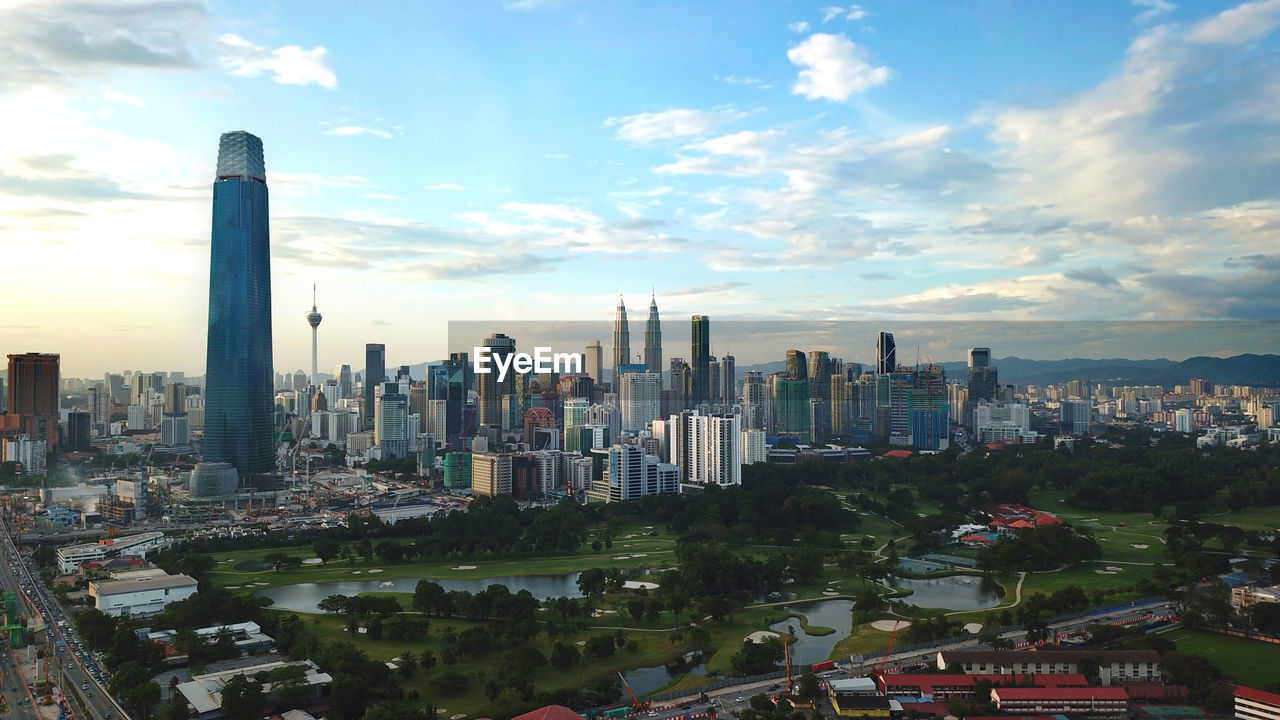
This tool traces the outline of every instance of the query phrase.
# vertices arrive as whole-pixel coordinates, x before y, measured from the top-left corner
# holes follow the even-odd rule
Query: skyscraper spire
[[[662,348],[661,329],[658,308],[656,304],[656,296],[651,292],[651,303],[649,307],[649,314],[645,328],[643,362],[648,368],[649,372],[662,373]]]
[[[613,358],[614,385],[617,389],[617,381],[620,376],[620,370],[623,366],[631,364],[629,334],[629,329],[625,306],[620,289],[618,305],[616,309],[613,344],[614,348]]]

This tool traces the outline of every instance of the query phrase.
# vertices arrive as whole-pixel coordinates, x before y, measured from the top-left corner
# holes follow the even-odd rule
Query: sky
[[[446,351],[449,320],[609,320],[622,291],[638,348],[651,291],[669,324],[683,328],[694,313],[720,320],[876,321],[886,326],[920,320],[1280,320],[1280,0],[1254,2],[902,0],[835,6],[793,0],[425,0],[382,3],[165,0],[3,2],[0,23],[0,240],[10,301],[0,325],[0,352],[60,352],[65,376],[97,376],[107,369],[204,371],[212,185],[219,133],[243,128],[263,138],[271,200],[274,349],[277,370],[309,367],[311,287],[318,287],[321,369],[362,364],[364,342],[385,342],[390,365],[436,360]],[[1189,336],[1183,357],[1216,352]]]

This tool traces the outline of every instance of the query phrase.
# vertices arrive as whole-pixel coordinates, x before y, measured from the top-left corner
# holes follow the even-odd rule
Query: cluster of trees
[[[415,610],[429,616],[466,618],[470,620],[487,619],[499,619],[519,624],[533,622],[539,603],[527,589],[512,594],[507,586],[500,584],[491,584],[483,591],[476,593],[461,591],[447,591],[438,583],[424,579],[419,581],[415,587],[412,603]]]
[[[992,546],[982,549],[978,556],[979,565],[982,569],[1003,572],[1048,570],[1099,557],[1102,549],[1087,529],[1078,530],[1066,525],[1049,525],[1017,531],[1014,535],[1003,537]]]

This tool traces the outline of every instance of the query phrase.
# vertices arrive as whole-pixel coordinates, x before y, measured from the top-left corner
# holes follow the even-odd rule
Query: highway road
[[[106,677],[97,661],[75,635],[73,628],[56,600],[40,580],[29,557],[20,555],[10,535],[9,525],[0,519],[0,539],[7,562],[0,563],[0,584],[24,597],[38,619],[48,626],[45,638],[32,636],[31,641],[38,645],[46,642],[52,646],[61,641],[63,650],[52,657],[51,669],[55,682],[60,676],[63,681],[59,685],[67,697],[74,716],[83,720],[111,720],[128,717],[121,706],[110,696],[103,685]]]

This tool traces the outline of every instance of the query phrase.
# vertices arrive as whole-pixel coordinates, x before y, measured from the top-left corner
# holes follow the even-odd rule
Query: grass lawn
[[[1225,673],[1234,676],[1239,683],[1260,688],[1270,688],[1278,679],[1276,668],[1280,666],[1280,645],[1233,637],[1210,632],[1179,629],[1163,634],[1165,638],[1175,642],[1180,653],[1204,656]]]
[[[1207,515],[1202,519],[1206,522],[1237,526],[1247,530],[1274,531],[1280,528],[1280,507],[1275,506],[1265,507],[1248,508],[1244,510],[1218,513]]]
[[[834,647],[829,659],[846,660],[852,655],[866,655],[882,652],[887,649],[890,633],[872,628],[868,623],[854,628],[850,636],[839,641]]]
[[[376,579],[368,576],[368,569],[380,569],[377,578],[384,579],[416,577],[471,579],[512,575],[560,575],[596,568],[667,567],[673,562],[675,540],[664,529],[637,526],[617,529],[612,548],[595,552],[589,549],[576,554],[563,556],[460,561],[422,562],[416,560],[386,563],[376,558],[367,561],[359,558],[351,563],[339,559],[331,560],[328,565],[310,565],[285,572],[240,570],[234,569],[246,562],[261,561],[266,555],[277,552],[308,558],[313,557],[310,547],[232,551],[211,554],[215,561],[215,569],[207,574],[215,587],[242,586],[257,582],[263,583],[259,588],[309,582],[332,582],[357,579]],[[463,570],[453,568],[465,565],[476,567]],[[657,536],[645,536],[640,533],[657,533]]]

